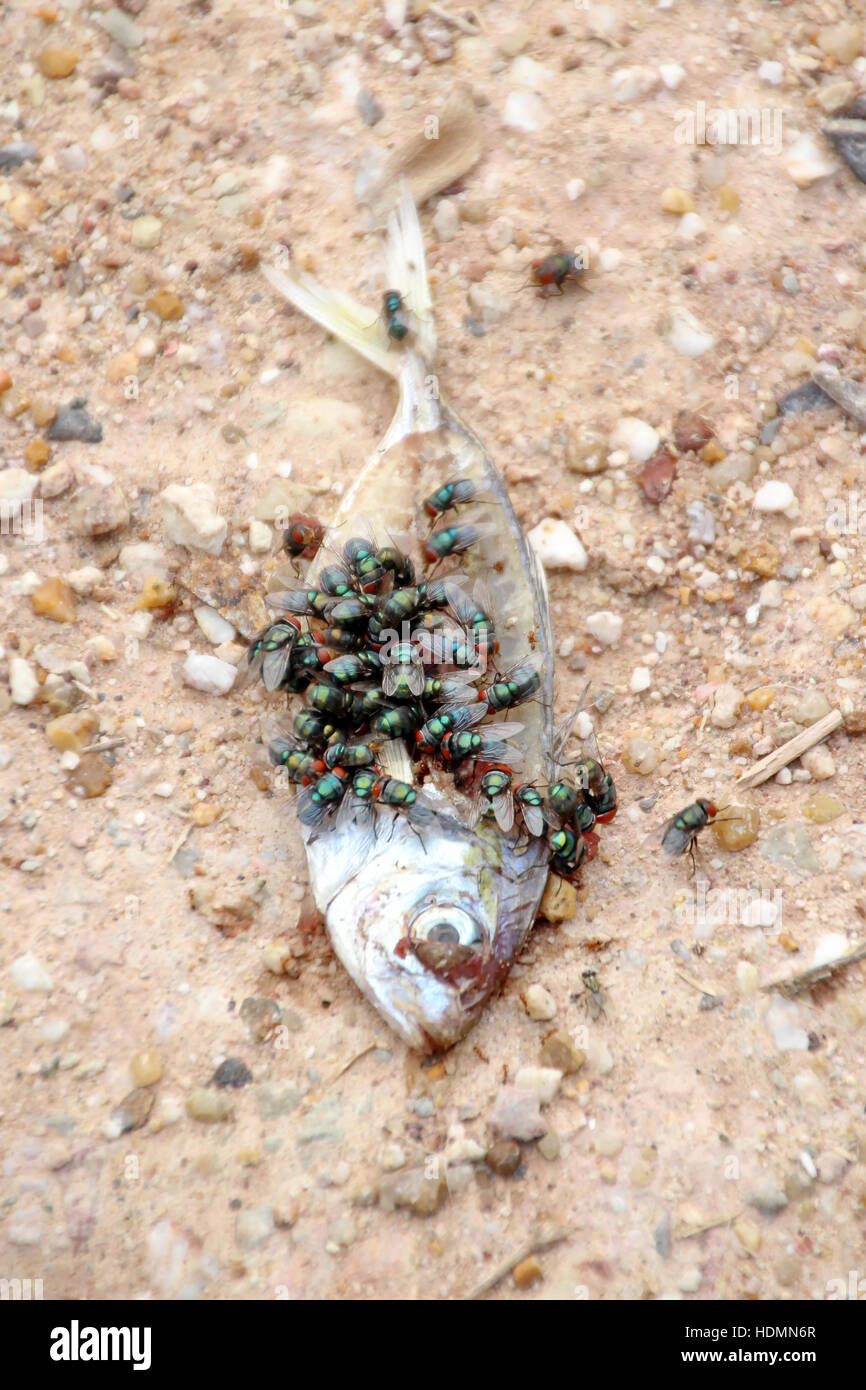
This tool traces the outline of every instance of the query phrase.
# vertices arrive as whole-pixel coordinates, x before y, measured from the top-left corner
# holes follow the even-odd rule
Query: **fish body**
[[[423,702],[442,679],[453,690],[457,672],[426,664],[412,695],[349,736],[375,746],[378,768],[327,780],[306,795],[304,835],[312,890],[336,953],[364,995],[410,1046],[426,1051],[450,1047],[470,1030],[492,993],[501,985],[532,926],[547,880],[553,852],[538,816],[520,817],[506,834],[492,816],[472,817],[476,789],[437,748],[418,741],[417,732],[443,701]],[[396,379],[400,393],[393,421],[381,443],[346,493],[324,539],[328,555],[346,555],[360,516],[375,517],[381,544],[394,535],[416,569],[415,590],[391,602],[390,615],[421,626],[424,607],[456,630],[454,617],[444,610],[448,585],[435,588],[445,570],[464,587],[495,574],[497,669],[523,669],[531,661],[534,698],[521,705],[521,722],[502,744],[504,724],[496,725],[497,740],[485,736],[485,723],[475,723],[473,733],[450,735],[454,748],[480,747],[492,763],[494,751],[519,764],[521,784],[547,785],[553,778],[553,657],[545,578],[513,512],[502,478],[479,439],[431,385],[435,337],[417,212],[407,190],[389,226],[388,279],[418,310],[418,329],[396,349],[370,339],[369,309],[304,277],[296,281],[267,268],[269,281],[294,304]],[[449,540],[430,544],[430,500],[462,500],[484,495],[483,518],[445,522]],[[307,716],[319,749],[327,738],[325,713]],[[416,588],[444,599],[440,610],[421,603]],[[412,782],[419,786],[418,809],[406,812]],[[309,593],[315,593],[314,562],[305,580]],[[365,710],[367,701],[359,690],[352,712]],[[329,608],[328,622],[346,610]]]

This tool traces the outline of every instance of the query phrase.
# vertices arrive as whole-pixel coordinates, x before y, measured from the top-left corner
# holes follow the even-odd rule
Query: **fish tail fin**
[[[416,206],[409,186],[405,179],[401,183],[400,198],[388,221],[388,233],[385,254],[386,270],[390,286],[400,291],[417,321],[415,328],[416,349],[428,364],[434,361],[436,350],[435,324],[422,235]]]
[[[370,331],[376,321],[371,310],[343,292],[329,289],[309,275],[303,272],[295,279],[274,267],[263,264],[262,271],[272,287],[297,309],[388,375],[398,379],[401,366],[398,353],[389,352],[377,335]]]
[[[381,335],[372,331],[378,315],[347,293],[326,287],[304,271],[294,278],[274,266],[262,265],[262,271],[272,287],[297,309],[387,374],[397,379],[402,376],[406,353],[389,350]],[[399,202],[389,218],[385,258],[389,286],[399,291],[416,317],[415,348],[426,363],[432,362],[436,352],[436,336],[422,235],[416,207],[410,190],[404,179]]]

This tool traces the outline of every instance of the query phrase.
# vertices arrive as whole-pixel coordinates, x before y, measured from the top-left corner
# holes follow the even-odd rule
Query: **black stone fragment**
[[[47,439],[54,441],[74,441],[90,443],[102,442],[103,432],[101,424],[91,417],[77,398],[70,405],[59,410],[46,435]]]
[[[815,409],[831,407],[834,403],[826,392],[813,381],[807,381],[802,385],[789,392],[777,403],[779,414],[783,416],[790,415],[801,415]]]
[[[213,1084],[220,1087],[234,1087],[238,1088],[248,1085],[252,1080],[252,1075],[249,1069],[241,1059],[230,1056],[216,1070],[212,1079]]]

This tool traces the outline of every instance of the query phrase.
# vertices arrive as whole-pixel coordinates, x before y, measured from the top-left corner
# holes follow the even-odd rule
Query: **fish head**
[[[314,891],[336,953],[363,993],[397,1033],[412,1047],[427,1052],[450,1047],[469,1031],[488,997],[504,979],[530,928],[547,879],[549,851],[544,841],[508,841],[494,826],[480,825],[472,830],[437,817],[432,826],[414,827],[402,813],[376,809],[372,842],[359,855],[357,845],[338,846],[339,830],[307,842]]]

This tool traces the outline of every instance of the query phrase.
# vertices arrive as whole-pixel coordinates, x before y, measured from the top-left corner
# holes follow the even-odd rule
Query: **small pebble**
[[[833,176],[839,167],[835,161],[829,158],[811,134],[803,134],[783,152],[782,166],[799,189],[806,189],[816,182]]]
[[[761,1234],[759,1228],[748,1218],[742,1217],[735,1222],[733,1228],[735,1234],[741,1245],[751,1254],[756,1254],[761,1246]]]
[[[622,757],[623,763],[627,770],[642,776],[649,776],[656,768],[660,760],[660,755],[656,746],[641,737],[636,737],[629,740],[623,751]]]
[[[17,987],[26,992],[50,992],[54,987],[53,980],[34,953],[26,953],[13,961],[11,969],[12,977]]]
[[[161,1055],[156,1049],[148,1048],[134,1055],[130,1064],[130,1073],[137,1087],[145,1087],[154,1086],[163,1076],[163,1063]]]
[[[74,49],[55,46],[47,46],[40,53],[37,60],[40,72],[49,79],[58,80],[66,78],[74,72],[79,60],[79,53]]]
[[[267,1241],[275,1229],[274,1213],[272,1207],[265,1205],[259,1205],[238,1212],[235,1219],[235,1240],[240,1249],[250,1251],[261,1248]]]
[[[490,1147],[486,1155],[486,1163],[498,1176],[512,1177],[521,1163],[521,1150],[519,1144],[511,1140],[502,1139],[498,1141]]]
[[[196,622],[207,639],[216,646],[224,642],[234,641],[236,634],[236,630],[233,625],[221,616],[218,611],[205,605],[198,605],[193,611]]]
[[[797,724],[810,726],[826,716],[831,710],[830,702],[821,690],[811,689],[804,694],[797,702],[791,711],[791,718]]]
[[[215,1123],[229,1120],[234,1115],[234,1105],[229,1097],[203,1088],[195,1089],[186,1099],[186,1108],[187,1113],[190,1117],[206,1123]]]
[[[796,501],[796,496],[788,483],[771,479],[761,486],[755,496],[753,504],[755,510],[764,513],[779,513],[788,512]]]
[[[540,1059],[544,1067],[554,1068],[564,1074],[573,1074],[580,1070],[586,1059],[586,1055],[575,1043],[571,1036],[564,1030],[557,1030],[545,1039],[540,1050]]]
[[[680,215],[695,212],[695,205],[693,195],[683,188],[667,187],[661,195],[661,207],[664,212]]]
[[[562,1078],[562,1073],[558,1069],[546,1067],[524,1066],[519,1069],[516,1075],[514,1084],[518,1089],[532,1092],[538,1099],[541,1106],[546,1105],[552,1102],[558,1091]]]
[[[158,245],[161,239],[163,225],[161,219],[152,215],[146,214],[133,220],[131,227],[131,239],[133,247],[140,249],[152,249]]]
[[[389,1143],[382,1148],[379,1157],[380,1167],[386,1172],[394,1172],[403,1168],[408,1160],[405,1151],[398,1143]]]
[[[577,536],[564,521],[552,518],[546,518],[530,531],[527,538],[545,569],[563,569],[579,572],[585,571],[588,564],[588,555],[582,543]]]
[[[533,1021],[549,1021],[555,1017],[557,1010],[556,1002],[552,995],[543,985],[533,984],[528,987],[521,997],[527,1014]]]
[[[11,698],[13,703],[20,706],[30,705],[35,699],[40,689],[39,682],[29,663],[21,657],[10,657],[8,665]]]
[[[59,410],[47,431],[47,439],[53,441],[74,441],[88,443],[98,443],[102,441],[103,435],[102,425],[88,414],[84,407],[77,404],[72,404]]]
[[[200,549],[212,555],[219,555],[227,535],[229,525],[217,510],[214,490],[207,484],[197,483],[188,487],[172,483],[160,493],[163,510],[165,536],[171,543],[194,549]]]
[[[561,1150],[561,1144],[558,1136],[551,1132],[539,1139],[537,1147],[542,1157],[549,1161],[554,1161],[560,1156]]]
[[[608,1157],[616,1157],[621,1151],[624,1144],[624,1135],[620,1130],[610,1129],[602,1129],[595,1132],[592,1143],[594,1151],[601,1156]]]
[[[276,1001],[270,998],[261,996],[249,996],[243,1000],[239,1012],[240,1019],[247,1027],[252,1042],[259,1044],[271,1038],[281,1019],[281,1010]]]
[[[785,1208],[788,1204],[788,1199],[786,1195],[772,1178],[768,1177],[762,1181],[756,1189],[751,1192],[747,1198],[748,1203],[764,1215],[773,1216]]]
[[[711,823],[711,831],[717,843],[728,852],[737,852],[754,843],[757,838],[760,826],[760,813],[757,807],[730,805],[725,807],[724,815]]]
[[[731,728],[735,724],[744,700],[743,691],[729,683],[723,683],[717,687],[712,696],[712,708],[710,716],[710,722],[714,728],[725,729]]]
[[[684,309],[678,309],[669,316],[665,325],[665,336],[670,344],[678,354],[692,358],[704,355],[715,346],[715,337],[698,320],[691,312]]]
[[[252,1073],[242,1059],[235,1057],[228,1057],[216,1068],[210,1084],[223,1088],[227,1087],[240,1088],[249,1084],[252,1080]]]
[[[446,242],[456,237],[460,230],[460,215],[457,205],[449,199],[441,199],[433,216],[433,227],[439,242]]]
[[[548,922],[555,924],[570,920],[574,917],[577,907],[577,892],[574,885],[557,875],[550,875],[539,908],[539,916]]]
[[[31,594],[31,603],[34,614],[45,616],[54,622],[63,623],[73,623],[77,620],[73,593],[69,586],[59,577],[53,577],[42,582]]]
[[[652,456],[658,448],[660,440],[658,432],[646,422],[636,417],[626,417],[620,419],[610,437],[610,449],[625,449],[632,460],[638,462],[644,462]]]
[[[814,823],[819,824],[829,823],[844,814],[845,808],[842,802],[836,798],[822,794],[816,794],[803,805],[803,815]]]
[[[531,1255],[518,1263],[513,1270],[514,1284],[521,1289],[529,1287],[544,1276],[537,1255]]]
[[[500,1138],[527,1142],[540,1137],[547,1132],[548,1126],[541,1116],[539,1099],[533,1092],[523,1091],[512,1085],[507,1085],[500,1088],[488,1122],[493,1133]]]
[[[429,1175],[423,1167],[405,1170],[383,1177],[379,1187],[379,1207],[387,1213],[397,1209],[407,1209],[421,1216],[433,1215],[440,1210],[447,1197],[447,1186],[438,1164],[436,1173]]]
[[[206,694],[221,696],[226,694],[232,689],[238,674],[236,667],[212,655],[190,653],[182,669],[182,677],[185,684]]]

